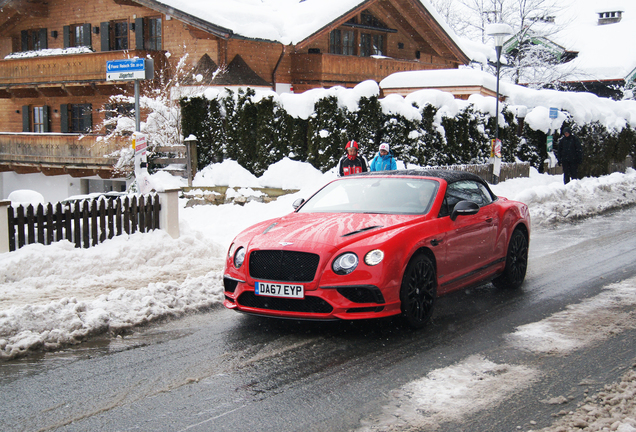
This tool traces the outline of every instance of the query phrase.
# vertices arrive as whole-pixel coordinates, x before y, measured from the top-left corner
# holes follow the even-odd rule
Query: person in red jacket
[[[359,147],[357,142],[353,140],[347,142],[345,149],[348,153],[340,159],[339,164],[338,173],[340,177],[368,171],[366,160],[358,154]]]

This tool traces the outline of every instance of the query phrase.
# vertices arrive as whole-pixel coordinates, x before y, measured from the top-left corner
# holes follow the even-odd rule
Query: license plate
[[[304,285],[295,285],[275,283],[255,282],[255,294],[257,295],[286,298],[304,298]]]

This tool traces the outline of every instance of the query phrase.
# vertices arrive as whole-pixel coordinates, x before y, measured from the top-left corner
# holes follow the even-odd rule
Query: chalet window
[[[34,51],[43,50],[48,48],[47,39],[47,29],[34,29],[32,30],[25,30],[21,31],[21,51]]]
[[[33,108],[33,131],[37,133],[41,133],[48,132],[48,111],[46,106],[37,106]]]
[[[104,51],[125,50],[129,48],[128,39],[128,24],[127,20],[104,22],[100,23],[101,45],[101,50]]]
[[[32,132],[41,133],[50,132],[49,123],[49,106],[36,106],[32,107],[28,106],[22,106],[23,126],[23,132]]]
[[[135,37],[136,49],[155,50],[162,50],[162,23],[160,17],[145,17],[135,19]]]
[[[353,30],[348,30],[336,29],[330,32],[330,41],[329,52],[333,54],[354,55],[354,42],[355,36]]]
[[[115,121],[109,122],[109,120],[113,120],[123,116],[127,117],[134,118],[134,111],[135,105],[132,103],[119,103],[115,104],[104,104],[104,114],[106,122],[106,132],[109,133],[113,132],[116,127]]]
[[[379,34],[361,33],[360,46],[360,56],[366,57],[374,55],[384,55],[384,35]]]
[[[85,23],[83,24],[75,24],[63,27],[64,45],[65,48],[74,47],[92,47],[91,32],[91,23]]]
[[[91,104],[62,104],[60,108],[61,120],[61,131],[64,133],[87,133],[91,131],[92,127],[92,108]]]

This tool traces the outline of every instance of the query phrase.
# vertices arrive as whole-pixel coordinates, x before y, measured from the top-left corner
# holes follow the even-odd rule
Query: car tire
[[[430,258],[424,254],[417,254],[411,260],[407,266],[403,276],[400,293],[402,317],[406,324],[413,328],[423,328],[432,316],[437,295],[436,273],[434,264]]]
[[[506,264],[503,273],[492,281],[493,285],[498,288],[511,289],[516,289],[521,286],[525,278],[527,268],[528,252],[528,242],[526,237],[521,230],[517,229],[513,233],[510,240],[506,257]]]

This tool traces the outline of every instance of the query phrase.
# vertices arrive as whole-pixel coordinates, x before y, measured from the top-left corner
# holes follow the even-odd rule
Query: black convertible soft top
[[[390,176],[416,176],[440,178],[449,183],[453,183],[462,180],[473,180],[481,182],[487,186],[487,183],[480,177],[475,174],[469,172],[456,170],[432,169],[407,169],[405,170],[379,171],[355,174],[356,177],[361,176],[375,175]]]

